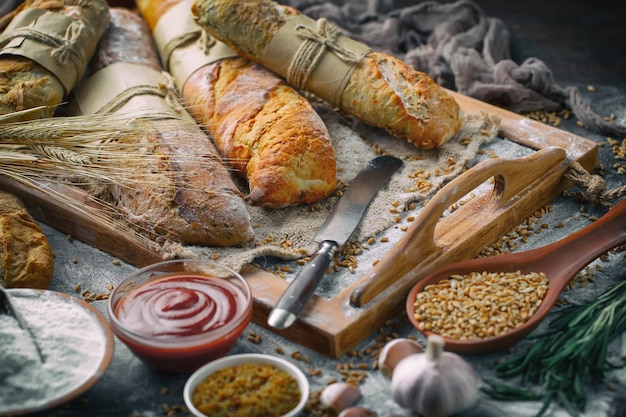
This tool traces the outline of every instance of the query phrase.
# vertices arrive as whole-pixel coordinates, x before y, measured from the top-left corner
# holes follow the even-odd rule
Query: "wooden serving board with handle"
[[[496,158],[479,163],[443,187],[420,212],[406,233],[372,270],[357,279],[331,299],[314,295],[296,322],[289,328],[279,331],[271,329],[304,346],[330,357],[337,358],[359,344],[386,321],[403,309],[408,292],[419,279],[440,266],[475,256],[485,247],[495,242],[570,186],[564,175],[572,161],[577,161],[590,171],[597,165],[598,151],[595,142],[457,93],[449,91],[466,112],[484,111],[501,117],[499,136],[535,151],[523,159]],[[90,215],[88,208],[96,204],[83,192],[72,187],[42,182],[30,185],[24,185],[12,179],[0,176],[0,188],[19,196],[34,218],[137,267],[142,267],[161,260],[159,254],[143,241],[107,222]],[[242,271],[252,288],[255,301],[253,319],[255,323],[267,327],[267,316],[289,283],[285,279],[248,264]],[[473,198],[449,214],[443,214],[452,205],[472,191]],[[69,196],[78,204],[70,208],[63,202]],[[62,194],[65,199],[55,197]]]

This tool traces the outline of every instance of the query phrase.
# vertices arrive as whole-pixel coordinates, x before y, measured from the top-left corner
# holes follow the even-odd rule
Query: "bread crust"
[[[141,140],[147,145],[140,150],[145,157],[129,168],[129,184],[111,184],[111,193],[128,220],[138,225],[155,240],[168,239],[185,244],[209,246],[232,246],[253,240],[254,234],[243,197],[223,163],[217,150],[208,137],[191,119],[171,119],[145,121],[147,134]],[[121,62],[128,62],[152,69],[161,69],[148,27],[139,15],[125,8],[111,8],[111,24],[102,38],[93,63],[95,68],[103,68]],[[131,152],[139,152],[134,144]],[[129,47],[134,53],[128,54]]]
[[[56,106],[60,104],[66,96],[65,88],[58,78],[50,71],[38,63],[28,58],[17,55],[1,55],[0,60],[0,114],[8,114],[26,109],[42,106],[49,106],[41,111],[28,113],[18,116],[15,120],[30,120],[43,117],[51,117],[56,110]],[[91,44],[95,45],[106,27],[108,19],[108,3],[104,0],[93,0],[89,7],[82,8],[78,11],[79,0],[68,0],[64,2],[45,0],[27,0],[15,10],[15,14],[28,9],[42,9],[69,16],[84,22],[91,30],[82,32],[93,37]],[[85,50],[86,59],[90,58],[90,53]],[[87,60],[83,68],[79,71],[85,71]]]
[[[22,288],[47,289],[52,279],[54,268],[54,258],[50,245],[41,228],[33,219],[19,198],[9,193],[0,190],[0,286],[8,288]]]
[[[341,109],[375,126],[383,128],[393,135],[407,140],[418,147],[426,149],[434,148],[446,142],[460,129],[462,122],[459,106],[450,95],[425,73],[414,70],[402,61],[383,53],[370,52],[354,71],[342,95]]]
[[[300,204],[312,204],[334,192],[336,188],[336,163],[333,145],[327,127],[308,101],[280,78],[261,66],[243,58],[234,57],[224,59],[197,69],[185,82],[182,93],[185,104],[192,115],[209,133],[226,163],[248,182],[249,191],[245,200],[252,205],[279,208]],[[153,30],[163,14],[181,0],[136,0],[137,5]]]
[[[237,171],[246,177],[250,189],[246,199],[250,204],[278,208],[300,204],[312,204],[332,193],[336,187],[336,161],[330,136],[325,125],[306,99],[294,93],[293,89],[276,77],[268,75],[266,70],[244,59],[226,59],[215,65],[207,66],[195,72],[185,84],[183,96],[191,114],[210,131],[221,154]]]
[[[429,149],[445,143],[460,129],[462,122],[461,110],[455,100],[426,74],[415,70],[399,59],[381,52],[369,52],[354,69],[338,103],[340,109],[359,118],[366,123],[384,129],[393,135],[407,140],[418,147]],[[238,3],[225,0],[195,0],[192,9],[196,21],[212,35],[245,57],[261,64],[268,64],[264,60],[273,58],[263,56],[273,37],[284,24],[299,13],[296,9],[267,0],[246,0]],[[320,97],[332,102],[333,97]]]

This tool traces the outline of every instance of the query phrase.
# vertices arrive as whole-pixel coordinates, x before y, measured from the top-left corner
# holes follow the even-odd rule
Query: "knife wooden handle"
[[[306,303],[313,294],[319,283],[326,273],[331,262],[338,247],[337,243],[330,241],[323,241],[320,248],[302,268],[287,288],[271,312],[268,319],[268,324],[273,327],[279,329],[283,329],[289,327],[295,320],[304,307]]]

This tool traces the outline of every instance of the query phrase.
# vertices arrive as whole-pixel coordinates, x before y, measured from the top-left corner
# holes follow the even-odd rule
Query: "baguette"
[[[54,258],[50,245],[41,228],[33,219],[19,199],[10,193],[0,191],[0,286],[7,288],[22,288],[47,289],[51,281],[54,268]]]
[[[307,90],[366,123],[384,129],[392,135],[405,139],[419,148],[430,149],[445,143],[459,130],[462,123],[460,108],[454,99],[426,74],[415,70],[402,61],[385,53],[372,51],[367,46],[342,36],[338,29],[321,19],[317,23],[293,8],[267,0],[248,0],[237,2],[226,0],[195,0],[191,10],[197,23],[213,36],[237,51],[241,55],[271,69],[299,88]]]
[[[170,56],[161,48],[162,60],[177,82],[185,104],[192,115],[211,135],[222,157],[238,174],[247,180],[249,190],[246,199],[251,205],[279,208],[301,204],[311,204],[317,202],[335,191],[337,183],[335,153],[327,127],[308,101],[280,78],[261,66],[238,56],[234,51],[213,61],[202,62],[193,68],[169,65],[174,52]],[[137,0],[136,4],[154,33],[159,31],[159,21],[163,17],[162,25],[174,19],[183,26],[182,19],[186,19],[191,28],[199,33],[201,29],[192,21],[190,0]],[[188,44],[183,46],[197,54],[204,55],[198,43]],[[179,14],[173,19],[164,14],[170,12]]]
[[[111,8],[109,25],[99,44],[91,65],[96,72],[76,88],[74,100],[68,108],[74,114],[90,114],[109,106],[110,102],[101,104],[91,101],[109,93],[119,87],[121,97],[134,86],[140,86],[143,91],[109,113],[125,114],[131,110],[145,112],[145,116],[160,115],[156,117],[145,117],[146,137],[129,139],[130,144],[142,140],[141,157],[133,166],[128,166],[128,184],[112,184],[109,189],[115,201],[127,218],[154,239],[160,241],[164,238],[184,244],[208,246],[233,246],[253,240],[254,235],[243,196],[238,189],[210,139],[182,108],[173,106],[172,99],[178,99],[173,89],[168,89],[169,96],[163,97],[145,92],[146,86],[153,86],[155,91],[160,91],[169,80],[164,75],[148,28],[139,15],[125,8]],[[135,146],[131,152],[139,152]],[[143,117],[135,113],[133,117]]]
[[[106,28],[109,8],[106,0],[91,0],[87,2],[79,0],[27,0],[17,8],[13,18],[2,34],[0,42],[0,114],[4,115],[28,109],[38,109],[16,115],[15,120],[31,120],[35,118],[52,116],[59,105],[84,74],[88,62],[94,52],[98,40]]]

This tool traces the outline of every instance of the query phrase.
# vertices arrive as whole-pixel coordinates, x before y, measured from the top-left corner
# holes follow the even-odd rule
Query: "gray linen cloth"
[[[392,0],[336,0],[332,2],[320,0],[280,0],[314,19],[325,18],[342,29],[344,33],[376,49],[395,55],[419,70],[428,74],[441,85],[471,97],[520,113],[540,110],[555,111],[567,108],[590,130],[604,135],[626,137],[626,127],[606,120],[595,112],[575,86],[560,86],[554,79],[552,71],[539,59],[532,57],[519,64],[511,60],[509,45],[510,33],[500,19],[487,16],[476,3],[469,0],[461,0],[450,3],[441,3],[432,1],[416,2],[412,5],[400,7]]]

